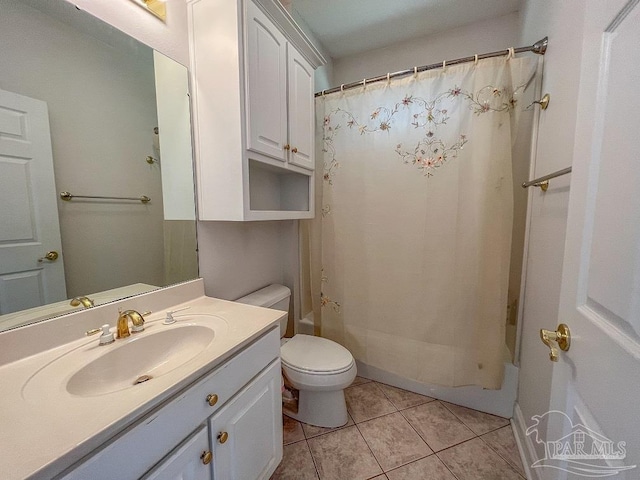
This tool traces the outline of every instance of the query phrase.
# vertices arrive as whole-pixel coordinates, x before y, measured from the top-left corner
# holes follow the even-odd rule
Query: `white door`
[[[0,302],[0,315],[67,299],[66,292],[59,226],[47,105],[42,101],[0,90],[0,206]],[[42,260],[48,252],[58,252],[57,260]]]
[[[287,109],[286,86],[287,77],[286,42],[285,38],[258,7],[251,1],[246,1],[246,31],[245,64],[247,92],[246,96],[247,112],[247,148],[282,161],[286,159],[287,131]]]
[[[571,346],[554,367],[549,422],[546,462],[556,466],[546,469],[546,478],[581,478],[610,475],[618,479],[640,479],[640,27],[640,0],[589,0],[586,6],[582,64],[576,134],[559,314],[559,322],[569,325],[572,337]]]
[[[214,479],[235,480],[268,480],[282,459],[282,414],[280,386],[281,370],[280,362],[276,361],[262,373],[210,420],[211,443],[213,454]]]
[[[288,44],[288,66],[289,132],[290,152],[289,163],[312,170],[314,169],[314,135],[315,121],[314,98],[314,71],[310,64],[292,46]]]

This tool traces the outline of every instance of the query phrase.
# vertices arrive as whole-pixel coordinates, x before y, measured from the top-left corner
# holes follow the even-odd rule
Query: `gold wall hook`
[[[549,181],[547,180],[535,184],[532,186],[538,187],[544,192],[546,192],[548,190],[549,186]]]
[[[536,104],[540,105],[540,106],[542,110],[546,110],[548,108],[550,101],[550,96],[547,92],[540,100],[534,101],[525,109],[529,110],[532,106]]]
[[[571,341],[570,328],[565,324],[560,324],[555,331],[543,329],[540,330],[540,335],[542,342],[550,348],[550,352],[549,356],[551,361],[557,362],[559,357],[557,347],[564,351],[568,351],[570,347]]]

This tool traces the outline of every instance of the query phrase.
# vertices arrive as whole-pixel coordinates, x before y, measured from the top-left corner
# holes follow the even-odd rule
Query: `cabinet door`
[[[286,90],[286,39],[260,9],[252,1],[246,1],[245,37],[246,107],[247,148],[284,162],[286,158],[287,131]]]
[[[232,401],[210,420],[211,444],[214,457],[213,467],[215,480],[226,480],[269,479],[282,459],[282,416],[280,382],[280,362],[278,359],[240,393]]]
[[[152,470],[143,477],[142,480],[212,480],[211,458],[204,457],[209,451],[209,439],[207,427],[203,426],[193,434],[155,466]],[[206,459],[207,463],[203,463]]]
[[[288,45],[288,88],[289,110],[289,140],[291,148],[289,162],[292,164],[312,170],[314,169],[314,126],[315,122],[314,105],[314,71],[310,64],[303,58],[293,46]]]

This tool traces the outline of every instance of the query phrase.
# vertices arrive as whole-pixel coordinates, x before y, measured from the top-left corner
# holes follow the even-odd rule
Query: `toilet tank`
[[[235,302],[279,310],[288,312],[289,308],[289,303],[291,292],[289,288],[285,286],[277,284],[273,284],[235,300]],[[287,328],[288,316],[285,316],[280,322],[280,338],[284,337]]]

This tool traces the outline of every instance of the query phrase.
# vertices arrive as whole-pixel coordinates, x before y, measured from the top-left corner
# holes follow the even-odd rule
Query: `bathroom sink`
[[[214,330],[201,325],[188,325],[183,327],[160,331],[149,335],[135,338],[122,345],[109,350],[105,346],[106,353],[84,366],[71,376],[66,386],[67,391],[73,395],[86,396],[100,395],[130,388],[163,375],[192,359],[208,346],[214,339]]]
[[[64,394],[79,397],[91,397],[127,391],[149,384],[187,363],[216,344],[216,338],[224,338],[229,326],[225,319],[216,315],[202,314],[182,316],[177,323],[172,325],[162,325],[159,321],[147,326],[143,332],[132,335],[125,339],[120,339],[109,345],[99,346],[97,340],[84,341],[81,346],[66,351],[35,372],[23,385],[22,397],[31,402],[39,402],[43,395]]]

